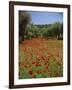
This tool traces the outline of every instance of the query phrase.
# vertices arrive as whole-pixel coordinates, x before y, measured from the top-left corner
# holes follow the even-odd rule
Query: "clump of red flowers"
[[[62,52],[58,52],[60,51],[58,50],[59,51],[53,50],[53,52],[50,50],[54,49],[49,47],[48,49],[48,40],[44,39],[45,40],[41,39],[38,39],[34,38],[31,40],[25,40],[21,46],[20,44],[20,51],[24,52],[24,54],[22,54],[22,58],[20,59],[24,59],[23,60],[19,62],[19,68],[21,69],[25,69],[25,70],[21,72],[27,73],[25,74],[24,75],[28,74],[28,76],[33,77],[35,77],[35,74],[41,74],[39,75],[48,74],[46,75],[51,77],[53,73],[54,74],[57,76],[59,76],[62,74],[60,72],[56,73],[57,72],[52,73],[52,71],[50,69],[49,61],[52,60],[53,60],[54,63],[55,61],[59,68],[60,66],[61,68],[62,61],[61,61],[63,57],[61,56],[60,56]],[[21,76],[21,73],[18,74]],[[55,47],[55,48],[59,49],[56,47]],[[51,62],[50,64],[52,64]],[[27,69],[27,72],[26,71]]]

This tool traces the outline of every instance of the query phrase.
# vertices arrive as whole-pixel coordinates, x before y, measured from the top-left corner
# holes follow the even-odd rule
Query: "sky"
[[[63,22],[63,13],[59,12],[50,12],[36,11],[31,11],[28,13],[30,13],[33,25],[34,24],[51,24],[55,22]]]

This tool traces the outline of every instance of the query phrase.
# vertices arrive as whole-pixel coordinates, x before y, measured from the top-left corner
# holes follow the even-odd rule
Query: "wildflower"
[[[29,73],[31,75],[34,73],[30,70]]]
[[[33,61],[32,64],[35,64],[37,62]]]

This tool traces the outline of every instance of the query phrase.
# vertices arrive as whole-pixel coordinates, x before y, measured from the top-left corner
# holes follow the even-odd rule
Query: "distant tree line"
[[[43,24],[39,25],[33,24],[31,22],[31,17],[29,13],[25,11],[19,11],[19,41],[21,42],[27,39],[37,38],[41,37],[39,38],[47,38],[45,39],[53,38],[51,39],[55,38],[59,40],[62,40],[63,38],[63,23],[57,22],[56,22],[52,24],[47,24],[41,25]]]

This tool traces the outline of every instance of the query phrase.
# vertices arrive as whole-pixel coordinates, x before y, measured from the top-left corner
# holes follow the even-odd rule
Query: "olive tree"
[[[28,12],[24,11],[19,11],[19,40],[21,43],[24,39],[24,35],[27,33],[26,30],[27,25],[30,23],[31,19],[30,14]]]

